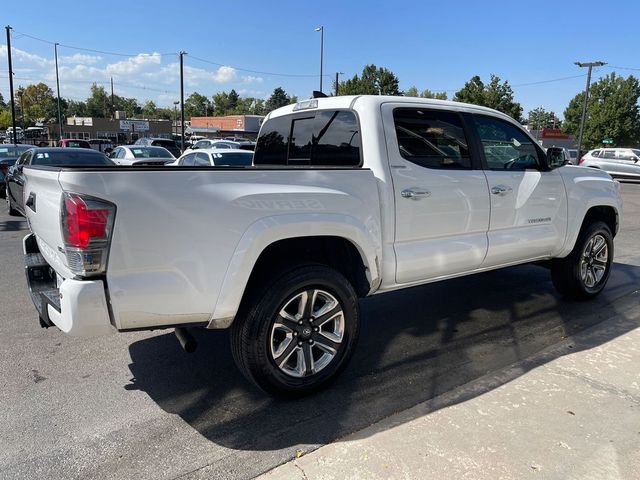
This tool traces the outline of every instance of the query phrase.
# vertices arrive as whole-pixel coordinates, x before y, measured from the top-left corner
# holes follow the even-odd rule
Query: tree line
[[[594,148],[602,145],[603,139],[612,139],[614,145],[637,147],[640,143],[640,113],[638,102],[640,95],[640,82],[632,75],[624,77],[611,73],[592,83],[588,103],[588,114],[584,128],[583,143],[585,148]],[[559,119],[555,112],[539,107],[530,111],[523,118],[523,107],[515,100],[513,90],[509,82],[492,73],[486,82],[476,75],[466,82],[461,89],[454,93],[451,100],[485,106],[502,112],[535,130],[546,128],[560,128],[566,133],[577,137],[580,126],[584,92],[576,94],[564,111],[564,122]],[[235,90],[218,92],[211,97],[193,91],[185,100],[185,114],[187,118],[194,116],[217,116],[233,114],[250,114],[263,115],[279,107],[297,102],[297,97],[288,95],[283,88],[277,87],[268,99],[240,96]],[[62,116],[112,117],[117,110],[125,111],[128,117],[141,117],[151,119],[173,119],[176,111],[171,107],[158,107],[152,100],[141,104],[135,99],[114,95],[113,100],[103,87],[93,83],[88,98],[84,101],[61,99]],[[412,86],[404,91],[400,90],[398,77],[389,69],[371,64],[365,66],[361,73],[338,83],[337,87],[339,95],[390,95],[440,99],[448,100],[448,92],[437,92]],[[17,88],[15,97],[18,120],[21,126],[33,125],[37,121],[55,121],[57,114],[56,100],[51,89],[44,82]],[[7,128],[12,123],[8,106],[0,94],[0,128]],[[333,92],[337,88],[334,81]]]
[[[60,98],[60,108],[63,119],[70,116],[86,117],[113,118],[116,111],[124,111],[128,118],[162,119],[173,120],[179,110],[172,107],[158,107],[153,101],[149,100],[141,104],[135,99],[108,93],[105,88],[94,83],[90,88],[90,95],[83,101]],[[210,98],[197,92],[190,94],[185,100],[185,114],[187,118],[194,116],[218,116],[236,114],[247,114],[264,115],[270,111],[285,105],[297,102],[297,97],[288,95],[283,88],[277,87],[267,100],[250,97],[242,97],[233,89],[229,92],[218,92]],[[50,87],[43,82],[18,88],[15,93],[16,122],[18,126],[25,128],[40,122],[45,123],[57,123],[57,99]],[[12,125],[10,107],[0,94],[0,129],[6,129]]]

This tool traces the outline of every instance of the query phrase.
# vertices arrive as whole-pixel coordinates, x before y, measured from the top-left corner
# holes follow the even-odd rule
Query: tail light
[[[105,272],[115,215],[115,205],[106,201],[83,195],[65,192],[62,201],[62,214],[61,219],[67,265],[73,273],[79,276],[99,275]]]

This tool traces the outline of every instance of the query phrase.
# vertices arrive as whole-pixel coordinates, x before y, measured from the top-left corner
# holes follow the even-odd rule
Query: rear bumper
[[[102,280],[83,280],[65,279],[59,282],[55,273],[38,250],[34,234],[29,234],[23,240],[23,248],[25,256],[25,271],[31,297],[40,317],[40,322],[43,327],[55,326],[65,333],[75,336],[97,336],[116,332],[110,321],[104,284]]]

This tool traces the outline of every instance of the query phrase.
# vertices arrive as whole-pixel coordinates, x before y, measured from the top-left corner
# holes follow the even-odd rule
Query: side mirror
[[[568,163],[564,155],[563,149],[555,147],[551,147],[547,149],[546,155],[547,159],[547,164],[550,169],[561,167]]]
[[[191,146],[186,148],[190,148],[191,150],[195,150],[199,148],[198,146],[194,145]]]
[[[631,159],[632,160],[636,163],[640,160],[637,156],[632,156]]]

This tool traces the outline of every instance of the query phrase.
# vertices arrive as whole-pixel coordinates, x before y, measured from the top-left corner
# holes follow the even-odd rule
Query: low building
[[[576,141],[574,137],[565,133],[559,129],[555,129],[545,128],[538,130],[529,129],[527,126],[525,126],[532,136],[537,139],[541,146],[545,148],[554,147],[563,147],[569,149],[576,149]]]
[[[263,120],[265,116],[257,115],[229,115],[225,116],[191,117],[190,126],[186,132],[195,135],[200,135],[212,138],[218,137],[235,136],[251,139],[256,138]]]
[[[63,129],[63,138],[81,139],[100,138],[109,139],[118,144],[126,144],[135,142],[138,138],[144,137],[172,138],[172,126],[171,120],[122,119],[117,119],[90,117],[67,117],[66,124]]]

